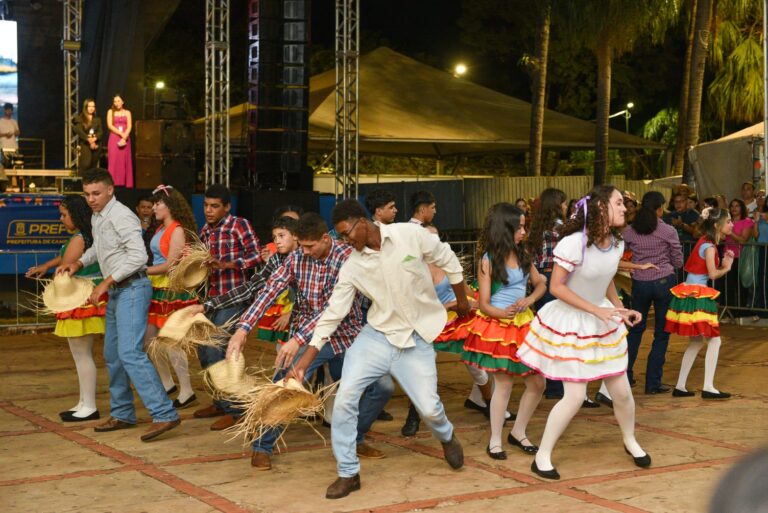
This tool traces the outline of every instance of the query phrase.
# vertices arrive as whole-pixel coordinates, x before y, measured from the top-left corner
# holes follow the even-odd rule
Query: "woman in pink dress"
[[[107,114],[107,126],[109,130],[108,149],[108,169],[113,179],[115,186],[133,188],[134,184],[132,164],[130,134],[132,127],[132,121],[131,112],[124,108],[124,101],[120,95],[116,94],[113,99],[113,103]]]

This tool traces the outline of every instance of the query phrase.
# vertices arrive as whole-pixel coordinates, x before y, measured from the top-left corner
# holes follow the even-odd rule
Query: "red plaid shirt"
[[[299,249],[288,255],[282,266],[275,271],[259,294],[257,299],[241,317],[236,327],[249,332],[257,322],[285,289],[293,285],[297,291],[297,297],[291,321],[291,334],[302,346],[309,342],[316,323],[327,306],[338,277],[339,271],[352,252],[351,246],[333,240],[328,256],[322,261],[303,254],[303,250]],[[358,293],[348,314],[331,337],[330,342],[336,355],[340,353],[350,346],[363,326],[362,295]]]
[[[225,293],[248,281],[247,269],[251,269],[262,263],[259,240],[255,234],[249,220],[231,215],[227,215],[214,227],[207,224],[200,230],[200,239],[209,248],[212,257],[223,262],[233,262],[237,265],[237,269],[212,269],[209,279],[209,296],[214,297]]]

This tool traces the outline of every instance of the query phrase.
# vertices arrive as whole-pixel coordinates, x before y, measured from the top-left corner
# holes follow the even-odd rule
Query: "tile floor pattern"
[[[325,488],[335,479],[335,463],[329,446],[307,426],[293,426],[286,435],[287,449],[274,457],[272,472],[251,471],[248,448],[208,428],[213,419],[192,419],[193,408],[182,411],[183,425],[157,440],[146,444],[138,440],[150,419],[138,400],[137,405],[142,426],[110,433],[94,433],[92,422],[77,425],[61,423],[57,413],[77,403],[77,380],[66,342],[50,334],[3,336],[0,349],[0,512],[122,512],[277,512],[284,513],[365,512],[388,513],[413,511],[538,513],[543,509],[562,512],[704,512],[718,478],[742,456],[768,442],[768,343],[765,329],[725,326],[716,384],[736,397],[726,402],[705,402],[698,397],[674,399],[669,395],[643,396],[644,354],[651,339],[646,336],[637,367],[639,384],[635,388],[638,438],[655,462],[650,469],[637,469],[623,450],[619,430],[608,407],[581,411],[560,441],[553,458],[564,479],[555,483],[541,480],[530,472],[531,457],[509,446],[507,461],[490,460],[485,453],[489,432],[484,416],[462,407],[471,379],[454,355],[439,355],[440,394],[465,450],[465,468],[453,472],[443,460],[439,443],[423,427],[416,437],[405,439],[398,433],[407,411],[407,402],[399,390],[387,408],[395,417],[394,422],[377,422],[369,436],[371,444],[387,453],[385,460],[362,460],[362,489],[339,501],[324,500]],[[674,384],[686,339],[672,338],[664,382]],[[247,363],[270,362],[274,356],[274,346],[251,340],[246,351]],[[553,400],[543,400],[529,427],[529,438],[539,441]],[[105,417],[108,412],[107,375],[97,343],[99,373],[98,406]],[[703,377],[703,351],[689,379],[689,388],[698,391]],[[195,357],[189,358],[200,403],[207,404]],[[514,410],[523,385],[517,383],[509,409]],[[329,442],[329,430],[316,423],[315,428]]]

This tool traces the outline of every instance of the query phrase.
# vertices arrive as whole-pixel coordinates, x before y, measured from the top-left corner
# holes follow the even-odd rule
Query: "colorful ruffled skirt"
[[[463,354],[464,350],[465,340],[469,335],[469,328],[474,321],[476,313],[473,309],[467,317],[459,317],[455,311],[448,311],[448,319],[443,330],[434,341],[434,348],[436,351],[447,352],[457,354]]]
[[[289,294],[289,290],[285,290],[278,298],[275,302],[266,312],[258,322],[258,332],[257,337],[259,340],[276,343],[285,343],[288,339],[289,332],[286,330],[278,331],[274,329],[274,324],[280,316],[287,312],[291,312],[293,307],[293,303],[290,299]]]
[[[518,356],[518,349],[528,332],[533,316],[532,310],[528,309],[511,319],[496,319],[478,311],[474,320],[468,328],[469,334],[465,340],[462,360],[467,364],[489,372],[501,372],[518,376],[524,376],[534,373],[532,369],[521,362]]]
[[[150,275],[149,279],[152,285],[152,295],[148,315],[148,323],[157,327],[162,328],[171,314],[176,311],[192,305],[198,304],[196,297],[192,294],[187,292],[179,293],[175,293],[168,288],[169,284],[169,280],[167,275]]]
[[[682,283],[671,289],[672,297],[666,316],[665,330],[669,333],[685,336],[719,337],[720,333],[718,317],[718,306],[715,300],[721,292],[706,286]]]
[[[559,300],[554,300],[545,305],[536,315],[522,344],[518,350],[518,357],[524,364],[539,372],[547,378],[553,380],[577,382],[587,382],[622,374],[626,371],[628,363],[626,338],[627,330],[624,324],[605,323],[593,315],[569,305]],[[599,306],[611,308],[611,304],[607,299]]]
[[[70,338],[79,337],[91,334],[105,334],[105,319],[108,294],[106,293],[100,297],[97,306],[89,303],[73,310],[56,314],[57,321],[55,326],[54,333],[57,336]]]

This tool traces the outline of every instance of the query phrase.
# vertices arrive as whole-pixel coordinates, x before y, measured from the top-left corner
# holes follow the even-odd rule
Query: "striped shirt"
[[[231,215],[227,215],[215,226],[205,225],[200,232],[200,239],[209,248],[212,258],[226,263],[235,262],[237,269],[211,269],[209,281],[209,296],[213,297],[224,294],[231,290],[248,281],[247,269],[251,269],[262,263],[259,240],[255,234],[249,220]]]
[[[636,270],[632,272],[633,279],[639,281],[653,281],[667,277],[674,273],[674,270],[683,266],[683,255],[677,230],[659,218],[656,229],[650,234],[645,235],[637,233],[631,225],[622,234],[625,244],[625,249],[632,251],[632,262],[636,264],[653,263],[660,269]]]
[[[257,299],[241,317],[235,327],[249,332],[285,289],[291,286],[295,287],[297,300],[293,310],[290,335],[303,345],[309,342],[318,320],[325,309],[338,279],[339,271],[352,252],[352,246],[333,240],[328,254],[322,261],[304,254],[301,248],[289,254],[282,265],[269,277]],[[339,354],[350,346],[363,326],[362,295],[358,292],[349,313],[329,339],[335,354]]]

